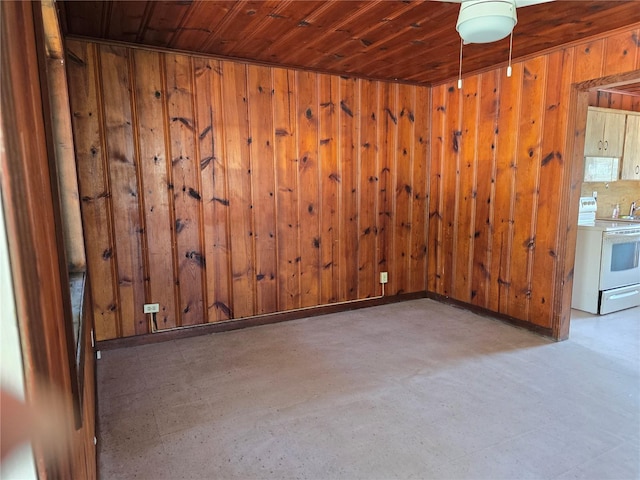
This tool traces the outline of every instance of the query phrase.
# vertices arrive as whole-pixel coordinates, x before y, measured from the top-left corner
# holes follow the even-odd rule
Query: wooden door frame
[[[578,83],[572,85],[569,107],[569,116],[566,152],[570,155],[566,172],[563,181],[563,187],[560,200],[567,199],[569,208],[561,209],[559,223],[559,257],[557,277],[555,313],[552,326],[553,337],[559,340],[568,339],[570,326],[571,307],[577,228],[578,207],[584,170],[584,151],[587,110],[589,99],[589,91],[598,88],[610,88],[628,84],[640,82],[640,70],[607,76]]]
[[[50,398],[50,389],[54,387],[60,394],[61,407],[71,419],[77,410],[77,380],[75,372],[75,357],[67,319],[70,307],[68,285],[63,284],[66,277],[66,263],[61,243],[56,179],[51,156],[51,136],[47,132],[47,113],[42,89],[41,70],[37,44],[37,20],[33,11],[41,6],[36,2],[0,2],[0,44],[1,54],[0,77],[0,192],[3,202],[15,300],[25,372],[26,397],[31,403]],[[61,431],[60,444],[61,452],[48,456],[38,441],[32,442],[39,476],[47,479],[72,478],[72,463],[71,435],[76,426],[71,422],[68,435]]]

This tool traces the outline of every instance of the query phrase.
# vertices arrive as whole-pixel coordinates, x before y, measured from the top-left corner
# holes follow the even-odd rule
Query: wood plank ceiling
[[[393,1],[383,0],[351,1],[288,0],[244,1],[121,1],[59,1],[63,30],[69,35],[141,44],[337,74],[431,85],[440,83],[457,76],[460,41],[455,29],[459,4],[436,1]],[[640,8],[637,1],[556,1],[518,9],[518,23],[514,30],[513,53],[516,59],[590,36],[640,22]],[[506,63],[510,40],[505,39],[491,44],[465,46],[463,72],[470,73]]]

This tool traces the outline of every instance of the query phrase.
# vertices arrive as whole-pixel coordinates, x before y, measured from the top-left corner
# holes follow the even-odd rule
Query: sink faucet
[[[629,216],[632,217],[634,217],[635,211],[637,210],[636,206],[636,202],[634,201],[631,203]]]

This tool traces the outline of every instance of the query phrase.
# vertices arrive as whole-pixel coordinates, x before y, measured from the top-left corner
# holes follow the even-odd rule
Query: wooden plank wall
[[[83,368],[83,403],[77,405],[74,397],[77,383],[75,359],[76,351],[65,303],[70,302],[66,266],[64,245],[57,234],[63,225],[58,222],[54,207],[59,202],[53,165],[54,149],[47,149],[47,138],[53,138],[46,83],[42,79],[45,61],[43,38],[44,33],[40,5],[32,2],[0,2],[0,82],[2,89],[0,109],[0,193],[5,210],[7,240],[11,262],[13,288],[21,341],[27,401],[32,404],[50,405],[53,391],[57,392],[54,410],[61,413],[55,445],[42,446],[44,439],[36,438],[32,441],[38,479],[96,479],[95,434],[94,355],[90,334],[92,326],[90,311],[85,318]],[[76,405],[83,412],[82,425],[79,429],[73,419]]]
[[[592,106],[604,108],[608,108],[631,111],[640,112],[640,96],[634,95],[627,95],[620,93],[605,91],[597,91],[595,90],[589,94],[589,106]]]
[[[452,82],[432,87],[432,118],[431,195],[429,207],[429,245],[436,246],[428,251],[428,291],[497,312],[550,330],[568,310],[556,306],[564,282],[571,278],[560,278],[559,257],[562,253],[561,236],[570,235],[560,223],[558,211],[568,208],[568,199],[561,196],[571,152],[565,151],[571,84],[640,69],[639,29],[631,29],[513,64],[513,76],[508,79],[504,68],[465,78],[461,91]],[[574,255],[569,244],[566,255]],[[573,190],[581,188],[578,183],[570,186]]]
[[[425,291],[427,246],[425,214],[428,196],[429,89],[237,63],[199,57],[74,40],[67,41],[68,73],[88,267],[92,279],[96,338],[102,340],[147,333],[150,327],[143,313],[143,303],[160,303],[160,313],[156,319],[159,329],[245,317],[380,295],[379,272],[389,271],[388,295]]]

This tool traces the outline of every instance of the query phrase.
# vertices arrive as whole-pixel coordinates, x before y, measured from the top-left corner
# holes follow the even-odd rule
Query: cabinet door
[[[625,136],[625,127],[626,115],[615,113],[606,113],[605,116],[603,142],[603,156],[612,157],[621,157],[623,153],[624,140]]]
[[[605,126],[606,115],[603,111],[589,109],[587,117],[587,121],[585,135],[585,139],[584,156],[604,156],[603,150],[604,146],[603,138]]]
[[[640,115],[627,115],[627,121],[625,139],[624,150],[622,164],[622,180],[640,180]]]

